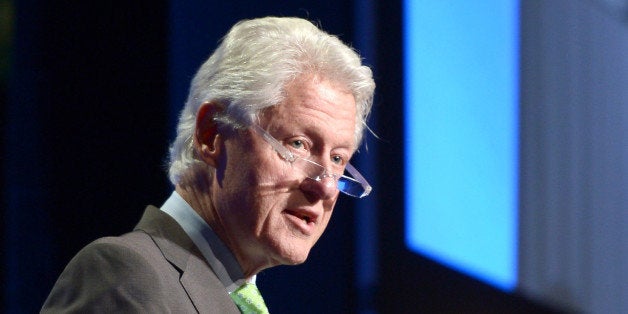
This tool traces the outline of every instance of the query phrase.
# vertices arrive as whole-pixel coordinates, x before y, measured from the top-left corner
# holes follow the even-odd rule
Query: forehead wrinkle
[[[346,131],[347,139],[343,145],[350,147],[355,146],[353,136],[355,129],[356,110],[353,95],[333,85],[332,86],[328,80],[315,86],[308,85],[307,88],[298,90],[304,94],[296,96],[301,106],[295,106],[294,110],[298,112],[302,110],[307,111],[303,116],[311,116],[300,123],[307,124],[325,124],[322,128],[326,130],[330,130],[336,139]],[[317,130],[316,125],[311,125],[307,130]],[[312,115],[319,119],[311,119]],[[350,123],[343,123],[343,121],[350,121]],[[350,98],[349,102],[346,98]]]
[[[329,146],[330,149],[339,148],[345,148],[354,151],[354,124],[352,119],[350,123],[339,123],[344,118],[333,112],[329,112],[318,110],[313,110],[302,115],[300,114],[293,115],[292,118],[298,127],[290,130],[293,132],[301,132],[319,144],[325,146]]]
[[[282,129],[288,132],[292,132],[291,136],[302,135],[316,139],[321,146],[328,146],[332,149],[337,148],[349,149],[352,154],[355,150],[355,139],[354,135],[357,110],[353,95],[328,80],[322,81],[306,77],[299,80],[295,80],[286,86],[284,100],[279,104],[265,110],[264,118],[268,123],[269,130],[276,129]]]

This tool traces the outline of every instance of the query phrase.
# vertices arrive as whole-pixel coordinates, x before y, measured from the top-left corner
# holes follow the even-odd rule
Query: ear
[[[211,102],[202,104],[197,113],[196,124],[194,138],[194,146],[199,158],[209,165],[215,168],[217,167],[218,158],[220,154],[221,144],[222,139],[218,131],[217,123],[214,120],[215,116],[225,108],[218,102],[213,101]]]

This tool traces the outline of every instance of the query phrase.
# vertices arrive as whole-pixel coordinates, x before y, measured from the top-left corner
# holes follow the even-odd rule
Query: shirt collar
[[[241,267],[229,249],[219,238],[210,227],[186,201],[174,190],[171,195],[162,206],[161,210],[171,216],[183,229],[195,244],[226,289],[230,293],[246,282],[255,282],[256,276],[245,280]]]

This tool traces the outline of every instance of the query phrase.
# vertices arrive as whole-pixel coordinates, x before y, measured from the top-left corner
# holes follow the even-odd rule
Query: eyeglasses
[[[253,123],[250,128],[261,136],[265,141],[269,143],[278,154],[286,161],[290,163],[293,167],[303,171],[307,178],[320,182],[325,178],[332,178],[336,183],[337,189],[344,194],[354,197],[361,198],[365,197],[371,192],[372,188],[363,176],[349,163],[346,163],[345,170],[349,175],[331,173],[323,166],[311,160],[294,155],[292,152],[266,131],[258,125]]]

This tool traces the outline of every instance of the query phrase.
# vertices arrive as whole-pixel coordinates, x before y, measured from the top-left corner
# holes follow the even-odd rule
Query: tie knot
[[[233,300],[243,314],[253,313],[258,314],[267,314],[269,313],[261,294],[256,285],[251,283],[245,283],[237,289],[230,295]]]

